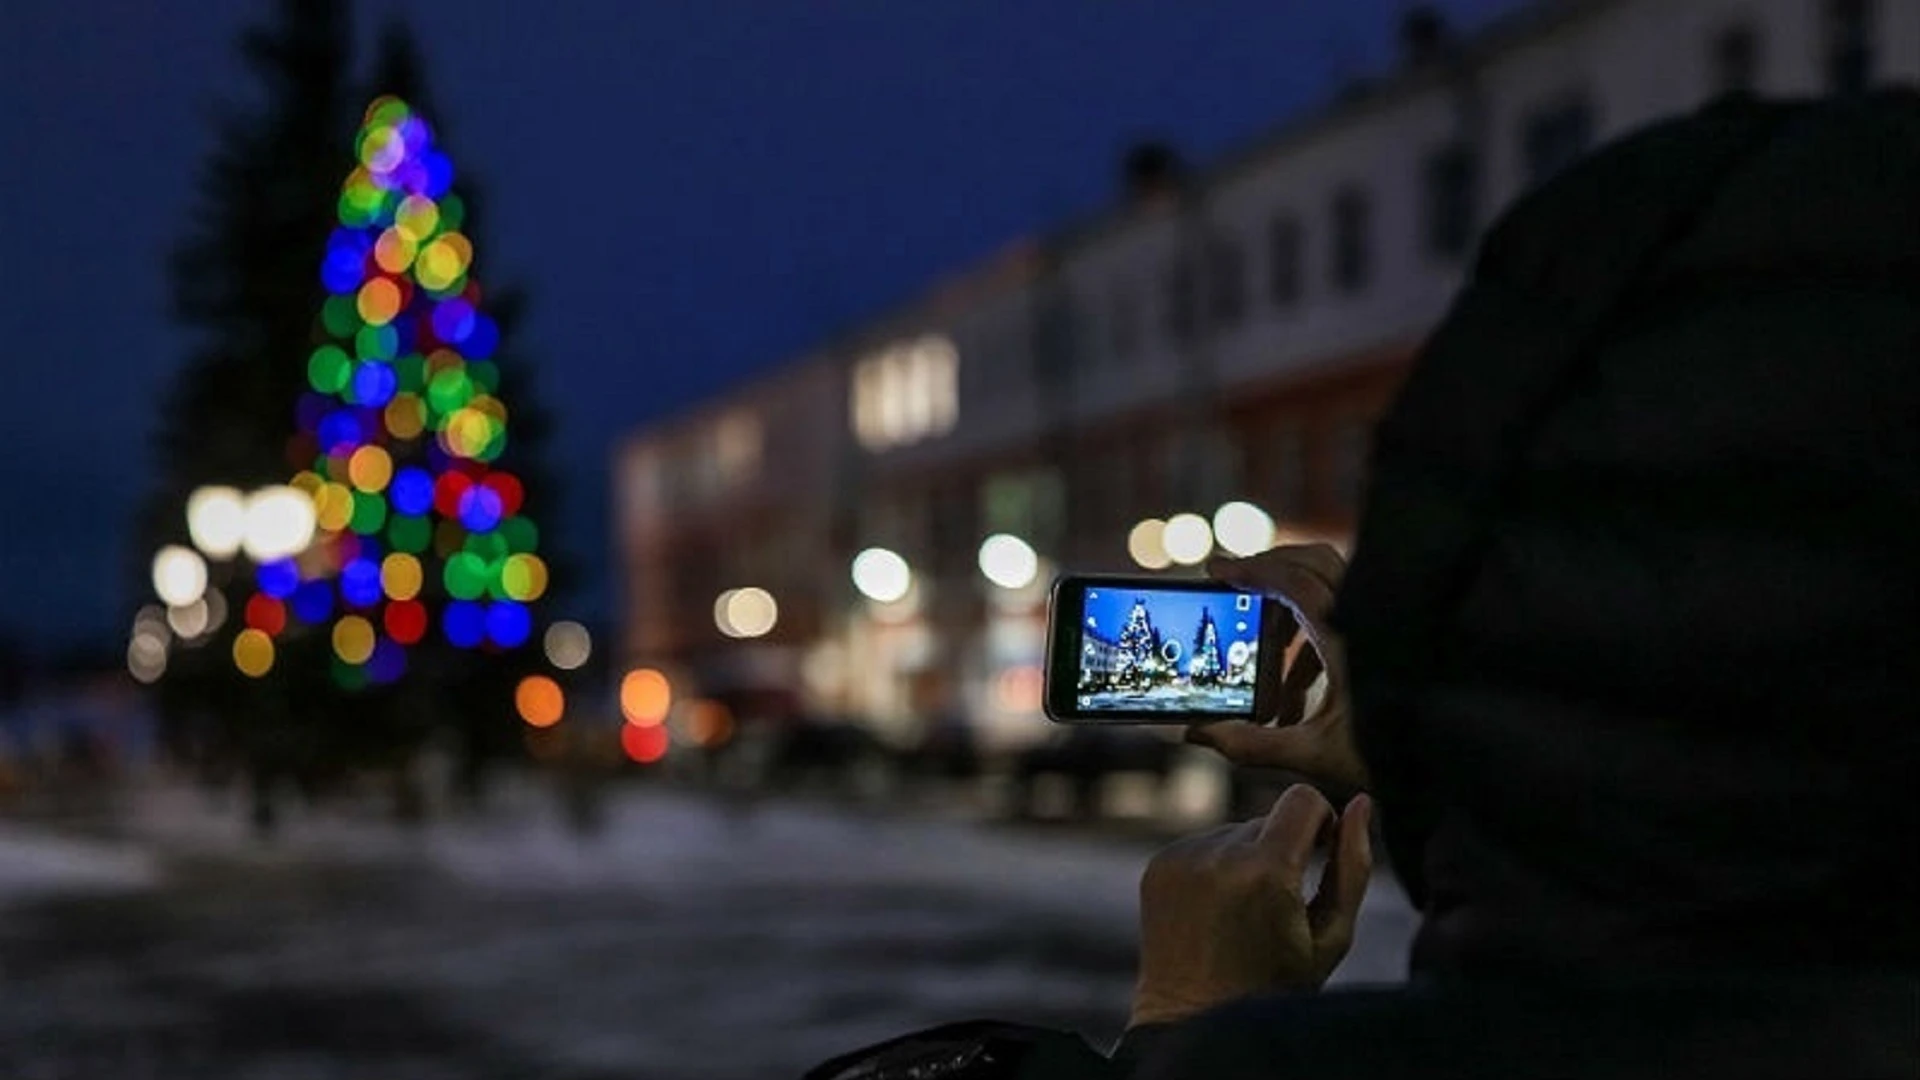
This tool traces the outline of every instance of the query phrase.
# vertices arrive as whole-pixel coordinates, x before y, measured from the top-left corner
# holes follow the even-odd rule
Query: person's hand
[[[1371,870],[1369,796],[1357,795],[1341,815],[1309,784],[1290,786],[1264,818],[1230,825],[1175,842],[1151,859],[1141,881],[1141,956],[1130,1027],[1173,1022],[1244,995],[1287,988],[1318,989],[1348,951]],[[1305,880],[1311,855],[1323,842],[1331,848],[1316,894],[1307,898]]]
[[[1269,725],[1242,721],[1220,721],[1193,726],[1187,731],[1187,741],[1214,749],[1237,765],[1283,769],[1351,789],[1367,787],[1369,776],[1352,740],[1343,647],[1326,622],[1345,569],[1345,559],[1328,544],[1282,546],[1246,559],[1212,561],[1207,568],[1212,577],[1236,587],[1284,599],[1295,613],[1306,641],[1283,679],[1277,710]],[[1324,690],[1309,714],[1310,690],[1324,673]]]

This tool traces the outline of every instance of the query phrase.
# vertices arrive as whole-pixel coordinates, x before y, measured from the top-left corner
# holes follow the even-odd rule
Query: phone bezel
[[[1118,574],[1063,575],[1055,580],[1049,593],[1043,710],[1051,721],[1066,724],[1147,725],[1161,726],[1237,719],[1257,723],[1269,723],[1276,714],[1276,699],[1285,665],[1285,651],[1292,641],[1294,622],[1286,604],[1277,598],[1199,578],[1171,578]],[[1100,587],[1219,593],[1249,592],[1260,600],[1259,646],[1261,658],[1251,715],[1184,714],[1177,719],[1170,715],[1119,710],[1082,710],[1076,703],[1079,668],[1079,637],[1086,589]]]

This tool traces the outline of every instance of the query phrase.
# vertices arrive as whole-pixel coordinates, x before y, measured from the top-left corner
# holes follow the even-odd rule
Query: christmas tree
[[[1115,681],[1124,685],[1135,686],[1150,683],[1156,679],[1161,669],[1161,658],[1156,648],[1159,637],[1152,624],[1144,600],[1136,599],[1119,637],[1119,656]]]
[[[1192,656],[1188,665],[1188,675],[1195,683],[1214,684],[1219,682],[1225,673],[1225,666],[1222,660],[1216,626],[1208,610],[1203,608],[1193,647]]]
[[[253,786],[255,822],[270,823],[273,790],[290,781],[317,793],[371,766],[405,786],[419,750],[431,742],[457,755],[461,792],[479,796],[488,762],[522,752],[514,686],[541,665],[538,649],[506,646],[566,572],[533,522],[552,517],[556,487],[538,452],[549,427],[534,397],[524,356],[488,354],[498,340],[513,341],[523,295],[496,286],[482,299],[471,274],[474,185],[454,196],[450,163],[424,118],[425,82],[412,35],[397,22],[381,38],[368,85],[353,82],[347,6],[332,0],[281,0],[278,20],[246,32],[243,53],[263,84],[259,107],[225,113],[189,231],[172,260],[175,316],[192,335],[192,350],[169,391],[156,444],[161,468],[130,554],[143,583],[157,548],[194,542],[183,509],[204,486],[245,490],[295,481],[324,526],[308,549],[289,559],[209,551],[203,621],[168,638],[165,674],[150,685],[165,750],[217,783],[244,776]],[[359,124],[353,174],[342,145]],[[514,404],[511,445],[506,442],[506,401]]]
[[[532,636],[532,604],[546,593],[548,578],[536,524],[521,512],[526,490],[517,476],[497,464],[508,442],[508,407],[495,395],[500,373],[491,360],[500,338],[472,275],[473,247],[462,230],[465,206],[452,190],[452,168],[426,121],[396,96],[382,96],[368,108],[354,146],[358,163],[342,186],[319,277],[328,294],[319,316],[319,344],[306,359],[308,390],[295,405],[297,425],[288,458],[305,465],[290,483],[313,498],[319,531],[306,553],[257,566],[254,594],[243,603],[248,627],[233,643],[234,662],[248,675],[263,676],[273,668],[276,637],[290,627],[324,628],[333,653],[332,680],[346,691],[396,683],[408,668],[408,652],[435,631],[458,650],[518,650]]]

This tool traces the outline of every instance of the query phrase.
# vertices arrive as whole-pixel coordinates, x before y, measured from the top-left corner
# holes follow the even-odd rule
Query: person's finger
[[[1243,721],[1221,721],[1190,727],[1185,736],[1187,742],[1214,750],[1235,764],[1312,773],[1318,750],[1311,738],[1297,725],[1282,727],[1267,727]]]
[[[1309,605],[1310,611],[1323,612],[1344,576],[1345,562],[1336,550],[1325,544],[1280,546],[1254,556],[1239,558],[1214,557],[1206,565],[1207,574],[1215,579],[1247,589],[1281,593],[1297,604]]]
[[[1318,651],[1310,644],[1304,644],[1296,654],[1293,664],[1287,668],[1279,693],[1273,720],[1276,725],[1285,726],[1299,722],[1304,718],[1310,690],[1324,670],[1324,664]]]
[[[1335,817],[1335,810],[1321,793],[1309,784],[1294,784],[1282,794],[1261,824],[1254,841],[1281,862],[1294,882],[1303,875],[1323,830]]]
[[[1275,597],[1306,619],[1319,622],[1332,610],[1336,588],[1335,584],[1310,569],[1292,565],[1276,564],[1270,567],[1254,568],[1230,567],[1222,570],[1216,579],[1236,588]]]
[[[1372,815],[1372,801],[1366,794],[1353,797],[1339,817],[1332,849],[1316,893],[1309,905],[1309,916],[1317,937],[1332,943],[1350,940],[1360,906],[1371,879],[1372,865],[1370,824]]]

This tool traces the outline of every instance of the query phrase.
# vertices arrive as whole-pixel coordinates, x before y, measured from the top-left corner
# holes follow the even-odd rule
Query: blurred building
[[[815,708],[868,721],[883,736],[909,741],[925,720],[927,673],[955,672],[967,713],[989,740],[1010,745],[1035,738],[1048,569],[1134,571],[1129,535],[1136,523],[1246,500],[1268,512],[1288,534],[1345,539],[1361,493],[1368,433],[1423,337],[1442,315],[1484,226],[1509,202],[1598,143],[1731,91],[1803,96],[1920,79],[1920,2],[1878,0],[1577,0],[1537,5],[1467,40],[1419,9],[1404,20],[1398,69],[1358,85],[1231,160],[1191,173],[1165,148],[1143,147],[1126,160],[1123,200],[1098,218],[1022,244],[716,402],[630,437],[614,467],[625,663],[666,665],[693,692],[751,685],[801,687]],[[988,582],[977,562],[984,537],[1005,533],[1023,540],[1041,559],[1033,585],[1011,590]],[[869,560],[868,600],[848,575],[856,554],[872,547],[895,552],[908,566]],[[1027,577],[1017,544],[1002,579]]]

